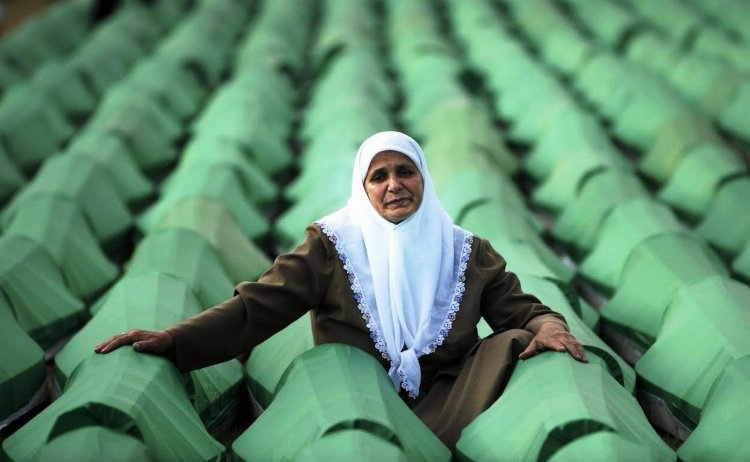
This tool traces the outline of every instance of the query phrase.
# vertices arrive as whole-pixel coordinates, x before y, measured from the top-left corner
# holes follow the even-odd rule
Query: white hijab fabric
[[[422,371],[417,358],[435,350],[447,336],[459,307],[464,289],[464,275],[471,248],[472,234],[454,225],[437,198],[422,150],[415,140],[402,133],[390,131],[377,133],[364,141],[358,150],[353,169],[351,197],[345,207],[317,222],[335,245],[347,273],[359,308],[367,324],[376,347],[391,364],[389,374],[397,390],[403,387],[413,398],[418,395]],[[421,207],[411,216],[397,225],[381,217],[371,205],[363,185],[370,163],[375,155],[384,151],[396,151],[410,157],[422,175],[424,187]]]

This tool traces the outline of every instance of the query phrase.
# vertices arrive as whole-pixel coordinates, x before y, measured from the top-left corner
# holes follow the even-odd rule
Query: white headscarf
[[[348,274],[353,292],[376,347],[391,364],[389,374],[397,390],[402,387],[414,398],[419,392],[421,373],[418,357],[431,353],[446,339],[459,308],[464,289],[464,274],[471,249],[472,234],[454,225],[438,200],[421,148],[415,140],[402,133],[390,131],[377,133],[364,141],[357,152],[352,175],[352,192],[346,206],[316,222],[334,244]],[[381,217],[370,203],[363,184],[373,156],[385,151],[396,151],[410,157],[422,175],[424,188],[422,203],[415,213],[400,223],[394,224]]]

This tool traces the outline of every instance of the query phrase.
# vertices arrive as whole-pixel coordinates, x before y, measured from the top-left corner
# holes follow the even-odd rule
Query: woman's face
[[[411,159],[405,155],[394,151],[384,151],[374,156],[368,169],[364,183],[364,187],[371,204],[380,216],[393,223],[399,223],[413,214],[421,205],[423,193],[423,179],[418,169]]]

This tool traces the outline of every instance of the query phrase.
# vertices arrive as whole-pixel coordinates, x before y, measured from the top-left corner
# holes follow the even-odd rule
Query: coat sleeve
[[[483,273],[486,283],[483,289],[481,299],[481,314],[494,331],[513,329],[524,329],[536,334],[543,323],[548,322],[556,322],[568,330],[564,317],[549,308],[533,295],[523,292],[518,277],[512,272],[506,270],[506,262],[502,256],[498,254],[486,240],[480,239],[476,258],[478,270]]]
[[[249,352],[256,346],[297,319],[309,310],[318,306],[328,287],[335,261],[317,228],[309,227],[306,231],[306,240],[292,252],[280,255],[269,269],[255,282],[243,282],[236,286],[233,297],[226,301],[167,329],[174,342],[174,349],[171,353],[172,360],[181,371],[193,370],[229,360],[241,354]]]

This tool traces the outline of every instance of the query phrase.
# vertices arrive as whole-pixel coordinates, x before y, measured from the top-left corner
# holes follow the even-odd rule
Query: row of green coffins
[[[188,54],[173,50],[166,59],[175,66],[160,69],[160,79],[153,74],[140,97],[130,99],[140,104],[137,108],[120,96],[110,98],[110,91],[96,115],[104,121],[88,125],[86,134],[80,134],[66,151],[47,160],[33,182],[19,194],[3,213],[5,255],[2,271],[2,290],[19,325],[44,349],[75,331],[88,316],[83,301],[91,301],[117,277],[118,269],[103,254],[97,244],[103,245],[110,253],[123,254],[132,221],[130,210],[139,208],[152,194],[151,185],[141,171],[159,162],[149,162],[149,157],[139,159],[137,146],[129,141],[148,139],[144,125],[134,128],[127,137],[118,137],[106,127],[123,125],[105,121],[124,113],[131,117],[138,114],[159,133],[171,153],[170,139],[180,134],[179,121],[190,113],[169,112],[179,106],[169,104],[180,99],[172,96],[188,93],[185,84],[194,78],[189,66],[200,64],[200,56],[193,51]],[[265,257],[247,241],[233,223],[225,208],[208,200],[193,200],[184,202],[164,219],[170,226],[191,229],[203,234],[207,242],[224,246],[223,255],[233,276],[255,263],[256,268],[266,264]],[[172,36],[198,34],[209,26],[227,28],[222,21],[221,7],[217,4],[192,15],[175,30]],[[3,400],[3,418],[20,407],[41,383],[17,385],[15,374],[10,374],[3,386],[23,391]],[[125,80],[125,85],[136,85],[144,81],[143,72],[136,71]],[[6,357],[12,364],[2,366],[9,370],[22,368],[16,358]],[[190,105],[197,108],[203,90],[192,95]],[[141,150],[143,154],[164,152],[150,146]],[[213,217],[213,223],[196,219],[196,214]],[[225,16],[230,5],[224,3]],[[150,113],[160,119],[149,118]]]
[[[558,170],[576,167],[563,164],[565,150],[603,139],[596,124],[586,122],[565,136],[554,129],[528,141],[535,145],[525,165],[537,179],[549,181],[536,191],[536,199],[553,199],[543,204],[560,214],[553,230],[554,234],[573,246],[581,263],[581,272],[589,280],[615,296],[601,308],[602,316],[611,324],[649,349],[635,368],[650,390],[662,396],[675,414],[691,428],[698,424],[694,434],[679,451],[682,458],[693,460],[708,456],[739,460],[744,457],[742,432],[735,432],[720,438],[724,446],[707,443],[707,438],[725,429],[708,416],[724,413],[730,422],[739,418],[720,390],[724,375],[738,376],[737,369],[749,352],[743,336],[750,328],[750,322],[744,309],[749,291],[745,285],[729,280],[726,267],[704,242],[680,223],[670,210],[653,200],[629,169],[601,163],[578,177],[572,188],[563,184],[570,179],[570,173],[560,176],[557,189],[574,199],[566,201],[564,194],[544,194]],[[676,169],[697,186],[692,197],[683,184],[669,183],[660,194],[663,198],[676,198],[683,193],[682,203],[699,208],[711,201],[699,195],[714,192],[712,186],[723,181],[718,171],[729,172],[727,178],[742,175],[735,181],[726,183],[739,185],[746,174],[734,155],[719,143],[698,145],[697,153],[686,156]],[[669,124],[655,132],[614,130],[616,135],[641,133],[641,141],[634,137],[630,141],[654,152],[669,153],[670,146],[689,146],[681,137],[693,138],[712,131],[701,121]],[[587,77],[590,85],[578,87],[609,119],[619,113],[606,98],[601,81]],[[728,224],[739,218],[739,227],[744,226],[741,207],[730,213],[724,204],[725,224],[721,230],[727,240],[740,238],[742,231]],[[701,341],[686,340],[680,326],[701,326]],[[651,169],[667,166],[664,158],[650,153],[641,165]],[[564,87],[553,85],[558,100],[580,112],[566,95]],[[709,214],[698,230],[717,229],[715,215]],[[747,395],[747,380],[731,381],[739,396]],[[528,57],[529,68],[542,76],[546,72]],[[550,80],[538,80],[538,90],[548,89]],[[743,258],[737,258],[732,266],[741,273]],[[503,80],[497,79],[499,91],[503,92]],[[530,90],[528,98],[536,102],[536,96]],[[692,132],[684,130],[686,126],[699,128]],[[722,305],[721,313],[716,312],[717,303]],[[510,46],[511,53],[519,53],[518,49]],[[558,111],[557,122],[565,111]],[[704,139],[719,139],[714,134]],[[524,80],[534,82],[527,74]],[[585,66],[580,75],[583,82]]]

